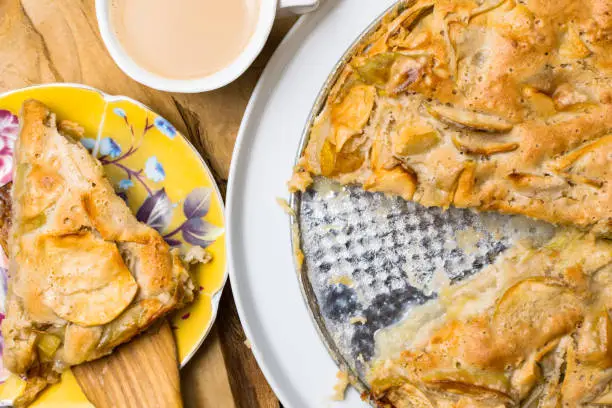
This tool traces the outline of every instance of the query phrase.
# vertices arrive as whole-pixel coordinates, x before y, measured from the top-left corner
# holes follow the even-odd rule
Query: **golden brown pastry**
[[[33,100],[25,102],[21,115],[22,127],[15,149],[16,168],[12,192],[12,223],[9,240],[9,278],[6,319],[1,323],[5,343],[4,362],[9,370],[28,379],[25,392],[15,403],[16,407],[27,405],[49,383],[54,383],[65,368],[109,354],[116,346],[129,340],[153,323],[156,319],[193,300],[193,285],[187,271],[178,256],[155,230],[137,221],[121,198],[116,195],[103,173],[102,166],[78,143],[57,131],[54,114],[42,103]]]
[[[612,305],[612,242],[574,231],[560,234],[541,248],[519,247],[511,249],[503,258],[466,282],[448,287],[441,291],[440,298],[413,311],[409,318],[418,319],[421,311],[431,312],[433,305],[440,309],[439,317],[432,324],[424,325],[414,333],[404,333],[408,347],[400,356],[381,359],[375,363],[369,375],[373,398],[381,407],[458,408],[514,407],[535,408],[609,406],[612,402],[612,321],[608,313]]]
[[[551,408],[612,405],[612,242],[600,237],[612,238],[612,0],[414,0],[399,3],[356,48],[331,89],[310,130],[308,142],[289,184],[291,191],[305,191],[318,175],[346,184],[359,184],[366,190],[393,194],[426,206],[459,207],[523,215],[580,229],[560,236],[542,248],[514,248],[500,261],[468,281],[443,290],[439,299],[423,307],[437,307],[441,314],[416,333],[405,334],[402,355],[380,357],[368,375],[373,399],[381,408],[478,408],[494,407]],[[423,319],[432,312],[423,308]]]
[[[313,176],[325,176],[346,184],[358,184],[367,190],[394,194],[427,206],[456,206],[520,214],[558,224],[568,224],[612,238],[611,156],[612,152],[612,3],[608,0],[418,0],[403,1],[357,49],[337,80],[311,130],[308,143],[289,186],[294,190],[303,190],[311,184]]]

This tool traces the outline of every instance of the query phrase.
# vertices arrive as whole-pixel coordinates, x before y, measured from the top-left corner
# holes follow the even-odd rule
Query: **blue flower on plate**
[[[113,139],[106,137],[101,140],[99,150],[100,154],[104,156],[108,156],[112,158],[118,158],[121,153],[121,148]]]
[[[132,187],[134,186],[134,182],[132,180],[128,179],[123,179],[121,180],[120,180],[118,185],[119,189],[123,190],[127,190]]]
[[[116,115],[120,117],[125,119],[127,116],[126,112],[123,109],[119,108],[115,108],[113,111]]]
[[[80,142],[87,150],[91,151],[94,149],[96,142],[94,139],[90,138],[82,138],[81,137]]]
[[[145,167],[145,173],[147,177],[151,180],[155,182],[162,182],[165,178],[165,171],[162,165],[155,156],[153,156],[146,160]]]
[[[122,151],[121,148],[113,139],[106,137],[101,140],[98,148],[99,150],[99,154],[103,156],[107,156],[111,158],[118,158]],[[81,138],[80,142],[88,151],[93,151],[96,145],[96,140],[91,138]]]
[[[176,128],[165,119],[161,117],[157,117],[154,121],[154,126],[162,133],[171,139],[173,140],[177,133]]]

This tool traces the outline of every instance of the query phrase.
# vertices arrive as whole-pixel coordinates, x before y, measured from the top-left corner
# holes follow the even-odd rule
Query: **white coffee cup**
[[[320,0],[260,0],[258,19],[254,32],[246,47],[236,59],[229,65],[221,70],[209,75],[200,78],[190,79],[174,79],[163,77],[148,71],[136,63],[125,51],[119,41],[111,24],[110,7],[111,0],[96,0],[96,11],[98,23],[102,38],[110,54],[118,66],[129,76],[135,80],[151,88],[169,92],[194,93],[214,90],[229,84],[245,72],[259,54],[266,42],[277,14],[277,12],[285,12],[289,11],[298,14],[309,12],[317,8]]]

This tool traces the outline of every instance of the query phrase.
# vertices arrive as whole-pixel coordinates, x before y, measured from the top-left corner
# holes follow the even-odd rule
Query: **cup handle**
[[[310,12],[315,10],[319,6],[320,0],[278,0],[278,10],[284,14],[288,12],[295,14],[302,14]]]

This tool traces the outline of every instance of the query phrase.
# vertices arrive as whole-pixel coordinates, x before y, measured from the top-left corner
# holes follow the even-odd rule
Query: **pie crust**
[[[568,224],[612,238],[612,195],[611,191],[612,119],[612,45],[612,3],[608,0],[419,0],[401,2],[357,48],[337,79],[311,129],[308,142],[290,183],[292,191],[307,189],[314,176],[325,176],[346,184],[360,184],[365,190],[391,193],[427,206],[472,208],[524,215],[557,224]]]
[[[289,183],[290,191],[305,191],[318,175],[346,184],[357,184],[370,191],[392,194],[428,206],[457,207],[522,215],[564,226],[568,230],[541,248],[519,247],[511,249],[505,258],[467,282],[447,287],[434,302],[442,311],[430,332],[408,337],[402,354],[376,360],[369,374],[372,401],[385,408],[551,407],[612,406],[612,322],[609,314],[612,303],[612,165],[612,2],[608,0],[402,0],[351,52],[351,56],[338,75],[312,125],[306,145]]]
[[[2,211],[5,216],[12,212],[11,220],[3,219],[2,226],[11,224],[8,241],[9,275],[6,319],[1,323],[5,345],[3,358],[6,368],[27,380],[26,391],[13,403],[17,407],[28,405],[46,385],[57,381],[61,372],[68,367],[105,356],[120,344],[128,341],[162,316],[193,301],[193,284],[190,276],[175,250],[171,250],[159,233],[136,219],[105,177],[101,164],[76,141],[57,130],[54,114],[42,103],[32,100],[24,103],[21,116],[22,128],[16,143],[15,156],[16,167],[12,191],[11,208]]]
[[[379,358],[372,366],[369,375],[373,400],[381,407],[475,408],[488,407],[560,407],[609,406],[612,402],[612,321],[608,313],[612,305],[612,242],[573,230],[560,233],[542,247],[532,248],[528,244],[510,249],[496,262],[464,282],[443,288],[438,298],[414,309],[407,318],[419,321],[421,311],[437,316],[412,333],[401,333],[406,345],[400,355]]]

